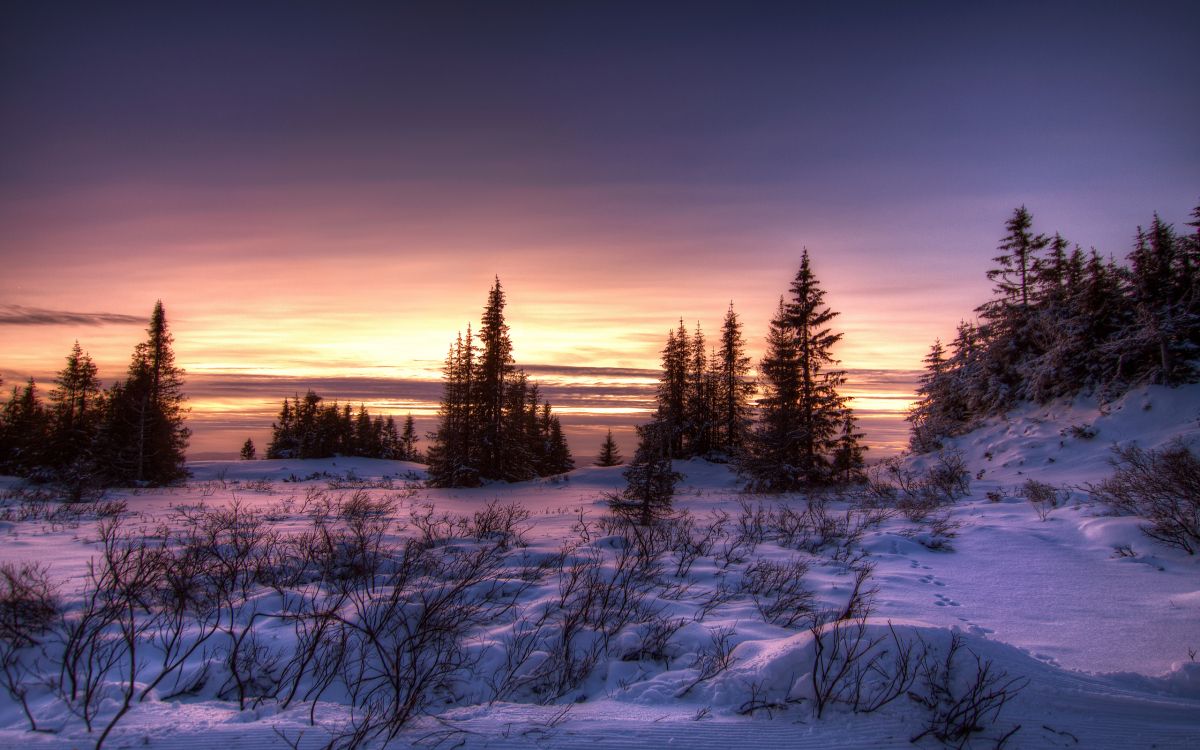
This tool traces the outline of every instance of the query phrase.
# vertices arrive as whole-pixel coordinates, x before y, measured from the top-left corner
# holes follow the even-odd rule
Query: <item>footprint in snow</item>
[[[935,594],[935,605],[940,606],[959,606],[961,604],[941,594]]]

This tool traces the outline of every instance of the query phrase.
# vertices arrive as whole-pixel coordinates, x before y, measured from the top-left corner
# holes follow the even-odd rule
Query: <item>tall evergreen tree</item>
[[[480,456],[479,471],[485,477],[500,477],[510,473],[504,465],[506,389],[514,370],[514,365],[508,327],[504,318],[505,297],[498,276],[491,290],[483,313],[479,336],[481,345],[477,393]]]
[[[56,387],[50,393],[51,410],[48,441],[43,460],[56,479],[67,488],[71,499],[79,501],[87,490],[102,483],[98,461],[99,437],[104,411],[104,396],[95,364],[76,341],[66,363],[55,380]]]
[[[686,456],[708,456],[714,448],[714,373],[710,370],[705,338],[698,321],[689,343],[685,405],[684,433]]]
[[[49,425],[47,413],[38,396],[35,380],[31,376],[22,390],[13,386],[10,398],[0,413],[0,471],[21,476],[29,476],[36,470],[44,466],[44,453]]]
[[[763,415],[753,437],[750,453],[740,464],[751,488],[760,491],[787,491],[836,480],[830,465],[849,411],[838,391],[846,379],[843,371],[828,368],[836,364],[831,348],[843,337],[829,328],[828,324],[837,314],[824,304],[824,293],[812,271],[808,254],[805,250],[799,270],[790,288],[790,300],[785,304],[781,298],[779,311],[772,321],[768,337],[768,350],[761,367],[765,394],[759,402]]]
[[[751,401],[754,391],[754,382],[749,378],[750,358],[746,353],[740,323],[731,301],[722,326],[720,345],[715,361],[716,414],[714,420],[717,426],[716,448],[730,455],[737,455],[744,444],[751,420]]]
[[[689,356],[691,349],[687,331],[681,318],[677,329],[669,332],[667,343],[662,352],[662,372],[658,389],[658,410],[654,421],[659,422],[667,437],[670,458],[684,457],[689,379]]]
[[[450,349],[443,370],[443,397],[439,412],[439,423],[427,456],[430,485],[439,487],[477,486],[481,478],[478,470],[475,437],[477,430],[477,408],[473,386],[475,377],[475,351],[469,324],[466,337],[460,334]]]
[[[115,480],[160,485],[178,481],[186,477],[185,454],[190,432],[183,422],[187,411],[184,406],[183,371],[175,365],[172,336],[169,330],[163,306],[160,300],[155,306],[147,332],[149,337],[136,347],[125,381],[113,390],[106,426],[106,440],[112,452],[111,467]]]
[[[403,429],[399,438],[399,459],[407,461],[419,461],[420,457],[419,452],[416,446],[419,438],[416,432],[414,420],[411,414],[406,415]],[[392,429],[394,432],[394,424],[392,424]],[[391,422],[390,416],[388,421]]]
[[[536,384],[531,384],[523,372],[516,369],[503,312],[505,300],[498,278],[489,294],[480,331],[481,348],[475,348],[469,326],[465,340],[461,334],[450,350],[443,371],[443,396],[439,414],[439,424],[426,457],[431,486],[475,486],[486,480],[514,481],[566,471],[573,466],[557,417],[552,415],[549,403],[540,403]]]

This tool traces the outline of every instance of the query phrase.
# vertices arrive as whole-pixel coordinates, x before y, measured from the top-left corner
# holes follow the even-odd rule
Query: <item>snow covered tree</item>
[[[611,429],[609,429],[594,464],[601,467],[610,467],[619,465],[623,462],[621,455],[613,437]]]
[[[1136,245],[1129,257],[1130,265],[1128,272],[1134,319],[1121,335],[1121,346],[1129,365],[1127,376],[1133,381],[1175,384],[1188,380],[1195,372],[1189,361],[1196,356],[1197,349],[1190,334],[1198,326],[1190,296],[1196,283],[1197,270],[1192,264],[1185,243],[1176,236],[1172,226],[1155,215],[1149,231],[1138,229]]]

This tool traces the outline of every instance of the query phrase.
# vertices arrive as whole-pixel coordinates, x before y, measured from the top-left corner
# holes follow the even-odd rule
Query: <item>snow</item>
[[[1086,486],[1107,476],[1113,443],[1154,448],[1200,435],[1200,385],[1176,389],[1147,387],[1103,406],[1089,397],[1019,410],[949,442],[947,449],[961,453],[973,477],[970,494],[953,505],[950,518],[958,525],[948,551],[928,548],[929,532],[899,514],[866,529],[858,548],[875,567],[871,582],[877,589],[867,637],[897,637],[943,655],[957,634],[971,653],[1026,684],[984,735],[993,739],[1020,724],[1009,747],[1194,747],[1200,744],[1200,664],[1188,651],[1200,648],[1200,561],[1142,536],[1136,519],[1112,517],[1088,502]],[[923,709],[904,695],[873,714],[857,714],[838,704],[816,719],[811,675],[816,650],[813,631],[768,623],[752,596],[742,593],[700,615],[698,597],[722,583],[737,590],[753,561],[804,562],[818,609],[843,607],[854,583],[848,560],[765,541],[741,552],[744,561],[718,560],[721,547],[698,559],[686,577],[693,590],[673,598],[657,590],[649,598],[665,619],[682,618],[661,659],[636,656],[644,629],[630,625],[613,635],[607,658],[548,706],[519,689],[497,701],[483,678],[460,685],[453,702],[436,705],[402,732],[397,742],[485,747],[761,747],[906,747],[922,727]],[[467,517],[488,502],[517,503],[530,512],[525,548],[512,550],[510,564],[555,558],[566,540],[578,539],[581,521],[590,531],[573,556],[612,576],[627,541],[600,528],[605,493],[623,487],[622,468],[581,468],[564,477],[459,490],[421,488],[423,466],[400,462],[338,458],[306,461],[196,462],[187,487],[112,493],[128,503],[127,527],[153,529],[180,507],[217,508],[234,500],[264,514],[284,533],[298,532],[310,523],[301,506],[310,491],[346,496],[358,489],[398,501],[393,539],[417,533],[409,515],[431,505],[438,511]],[[321,747],[348,717],[343,695],[332,689],[315,705],[296,703],[285,709],[270,700],[244,710],[210,690],[170,699],[162,689],[139,704],[118,724],[105,746],[162,748]],[[99,543],[95,520],[66,524],[12,520],[0,522],[0,561],[47,563],[65,601],[74,602]],[[697,460],[676,463],[684,476],[675,503],[702,524],[723,511],[736,523],[744,501],[752,506],[805,508],[805,499],[743,496],[729,467]],[[17,702],[0,693],[0,747],[73,748],[95,744],[81,722],[44,690],[34,692],[33,711],[51,732],[31,733]],[[481,676],[498,665],[513,622],[509,616],[480,626],[467,643]],[[1060,488],[1068,500],[1042,518],[1017,490],[1030,478]],[[528,612],[551,606],[562,592],[560,580],[547,580],[525,589],[517,609]],[[724,632],[732,649],[729,667],[701,681],[697,664]],[[291,628],[274,623],[262,631],[280,649],[295,643]],[[841,515],[850,502],[834,498],[828,507]],[[918,471],[933,457],[914,457],[906,464]],[[533,670],[547,654],[536,651],[525,668]],[[762,698],[762,710],[745,710],[752,697]],[[669,555],[662,576],[670,579],[675,566]],[[18,480],[2,478],[0,488],[18,488]]]

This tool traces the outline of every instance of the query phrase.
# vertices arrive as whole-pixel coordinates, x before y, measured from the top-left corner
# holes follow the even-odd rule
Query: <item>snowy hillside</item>
[[[426,490],[419,465],[363,459],[198,463],[186,488],[117,493],[125,546],[145,538],[152,547],[202,529],[215,530],[210,553],[228,560],[233,539],[249,544],[246,591],[226,598],[207,641],[201,624],[179,632],[195,652],[170,651],[163,618],[141,632],[134,686],[124,657],[98,679],[94,704],[50,688],[65,651],[53,635],[43,637],[41,658],[26,648],[20,682],[39,731],[34,733],[13,691],[0,695],[0,746],[79,747],[93,745],[131,693],[130,707],[106,738],[105,747],[314,747],[352,743],[374,707],[393,712],[417,705],[410,723],[357,739],[472,747],[803,747],[931,747],[965,741],[972,747],[1196,747],[1200,726],[1200,560],[1146,539],[1136,518],[1105,516],[1083,489],[1107,476],[1113,442],[1155,448],[1200,435],[1200,387],[1141,389],[1102,409],[1087,400],[1023,410],[950,442],[971,476],[968,495],[928,513],[899,513],[859,497],[745,496],[727,467],[698,461],[676,463],[684,478],[674,504],[685,516],[655,536],[605,521],[604,493],[622,487],[621,468],[583,468],[560,478],[466,490]],[[4,480],[9,491],[1,525],[0,563],[45,563],[72,623],[80,614],[89,561],[103,552],[96,518],[119,510],[95,505],[76,518],[23,493],[17,480]],[[432,611],[434,600],[463,615],[432,637],[413,614]],[[1034,507],[1020,490],[1031,479],[1054,487],[1057,507]],[[355,656],[322,673],[320,661],[338,631]],[[954,735],[974,686],[995,699],[975,701],[977,731]],[[917,477],[938,458],[910,459],[901,469]],[[418,632],[444,660],[409,647]],[[363,623],[391,650],[372,651]],[[313,639],[322,606],[336,614]],[[308,646],[316,656],[307,667],[293,658]]]

